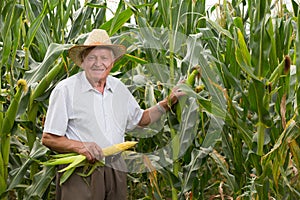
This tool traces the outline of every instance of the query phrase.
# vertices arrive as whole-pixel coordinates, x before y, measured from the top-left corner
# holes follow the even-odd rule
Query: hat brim
[[[81,54],[84,50],[93,47],[100,47],[112,49],[113,52],[115,57],[114,59],[115,61],[121,58],[126,52],[126,47],[122,45],[119,45],[114,44],[110,45],[77,45],[70,48],[68,52],[68,56],[76,65],[81,66],[82,63]]]

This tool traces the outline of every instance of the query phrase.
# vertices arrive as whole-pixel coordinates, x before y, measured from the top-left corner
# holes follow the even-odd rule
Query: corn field
[[[130,161],[132,165],[128,174],[128,199],[185,199],[215,199],[264,200],[268,199],[293,200],[300,199],[300,129],[299,125],[300,83],[300,2],[296,0],[288,0],[290,8],[283,1],[259,0],[222,0],[210,7],[205,6],[208,1],[202,0],[134,0],[120,1],[115,11],[110,10],[106,1],[87,0],[83,3],[77,0],[62,1],[58,0],[1,0],[0,5],[0,86],[0,199],[55,199],[55,166],[46,166],[42,164],[54,153],[40,143],[50,93],[59,81],[76,73],[81,69],[67,58],[68,49],[75,44],[83,43],[86,34],[95,28],[105,29],[116,43],[127,46],[127,54],[116,63],[111,73],[126,84],[142,108],[146,109],[167,96],[171,88],[197,71],[191,84],[178,84],[187,94],[160,121],[144,130],[135,130],[126,134],[126,141],[138,141]],[[112,18],[107,17],[107,13],[113,13]]]

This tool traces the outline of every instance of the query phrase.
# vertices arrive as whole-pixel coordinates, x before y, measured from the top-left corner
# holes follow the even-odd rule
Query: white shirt
[[[64,80],[59,83],[52,92],[50,97],[48,110],[44,127],[44,132],[50,133],[60,136],[66,136],[67,138],[86,142],[95,142],[102,148],[116,144],[124,141],[124,135],[126,131],[134,129],[142,118],[143,111],[125,85],[119,80],[111,76],[107,77],[106,85],[103,94],[94,89],[88,81],[84,71]]]

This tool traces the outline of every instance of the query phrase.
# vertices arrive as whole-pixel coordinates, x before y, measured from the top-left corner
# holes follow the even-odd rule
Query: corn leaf
[[[45,167],[45,168],[36,174],[34,175],[32,184],[28,187],[26,189],[26,198],[28,199],[32,199],[37,197],[40,199],[42,199],[43,195],[46,191],[53,180],[55,176],[55,171],[56,173],[55,167]]]
[[[25,73],[25,76],[24,76],[27,81],[28,85],[30,86],[34,83],[41,81],[45,75],[51,68],[56,61],[63,52],[69,49],[69,48],[74,45],[65,44],[67,45],[64,45],[52,43],[49,47],[42,63],[40,63],[37,67],[30,70]]]
[[[7,190],[10,190],[17,187],[22,181],[27,173],[27,171],[30,167],[32,163],[39,159],[41,157],[47,154],[48,151],[49,153],[49,149],[42,145],[41,144],[39,141],[36,141],[27,159],[17,171],[17,173],[13,176],[11,181],[9,185]]]
[[[80,164],[81,163],[85,161],[86,161],[86,157],[82,155],[78,155],[74,157],[76,158],[66,167],[60,170],[59,171],[59,172],[63,172],[68,170],[72,168],[74,168]],[[60,164],[62,163],[58,163],[58,164],[56,162],[56,165]]]

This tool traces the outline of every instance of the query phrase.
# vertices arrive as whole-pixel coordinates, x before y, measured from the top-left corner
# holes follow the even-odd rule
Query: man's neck
[[[89,83],[91,84],[93,88],[102,93],[104,92],[104,89],[106,84],[106,80],[101,80],[97,81],[93,81]]]

